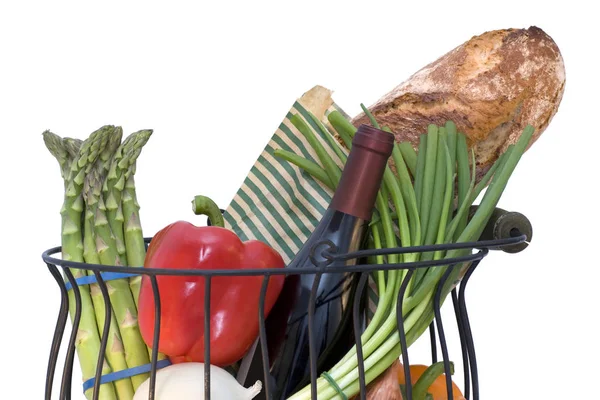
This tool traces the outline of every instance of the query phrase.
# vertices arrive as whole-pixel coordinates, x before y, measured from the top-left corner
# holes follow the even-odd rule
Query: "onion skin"
[[[157,371],[155,389],[155,400],[204,400],[204,363],[198,363],[190,362],[188,363],[173,364]],[[252,386],[248,388],[241,386],[233,376],[223,369],[214,365],[210,365],[210,389],[211,399],[246,400],[250,400],[257,396],[262,390],[262,384],[259,380]],[[140,385],[136,391],[133,400],[147,400],[149,396],[149,378]]]
[[[398,377],[401,372],[400,363],[397,359],[386,371],[385,373],[381,375],[367,386],[367,392],[366,396],[367,400],[403,400],[402,394],[398,382]],[[358,394],[350,400],[356,400],[360,398]]]

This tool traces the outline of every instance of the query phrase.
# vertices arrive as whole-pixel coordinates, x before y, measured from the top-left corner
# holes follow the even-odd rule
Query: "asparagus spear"
[[[96,236],[96,247],[101,263],[111,265],[125,265],[125,254],[123,241],[123,254],[119,254],[118,235],[123,236],[123,226],[122,221],[118,221],[121,207],[121,194],[125,180],[124,171],[133,164],[150,135],[151,131],[140,131],[129,136],[118,148],[112,160],[103,189],[104,196],[99,196],[95,215],[94,228]],[[141,336],[137,319],[137,310],[128,280],[124,278],[107,282],[109,290],[111,301],[123,342],[128,367],[131,368],[149,363],[148,349]],[[134,390],[150,376],[146,373],[131,377]],[[117,208],[114,207],[113,201],[117,203]]]
[[[143,267],[146,253],[146,249],[144,241],[139,212],[140,207],[137,200],[134,177],[136,168],[135,159],[124,174],[126,180],[122,196],[122,205],[124,217],[124,235],[128,265],[134,267]],[[137,308],[142,279],[142,276],[130,277],[130,286]],[[138,157],[142,147],[149,138],[149,134],[147,137],[142,136],[141,142],[135,146],[130,159]],[[166,359],[166,355],[158,352],[157,359],[158,361]],[[152,357],[152,348],[148,345],[148,351],[149,357]]]
[[[100,264],[100,259],[96,247],[94,227],[94,216],[101,195],[102,187],[112,156],[120,144],[122,136],[122,130],[119,126],[113,133],[107,146],[102,152],[95,166],[85,177],[83,193],[86,209],[84,223],[84,258],[87,263]],[[122,340],[115,315],[112,312],[107,341],[106,357],[113,370],[118,371],[129,368],[126,361]],[[103,296],[98,284],[89,285],[98,326],[102,329],[105,322],[105,304]],[[131,378],[124,378],[113,382],[119,399],[133,399],[134,393]],[[87,273],[93,275],[92,270]]]
[[[62,138],[46,129],[42,134],[44,142],[46,146],[49,151],[55,158],[58,162],[61,170],[61,175],[63,179],[65,188],[68,182],[68,177],[71,166],[72,161],[74,157],[69,154],[65,148]]]
[[[125,230],[124,230],[127,258],[130,266],[139,267],[143,267],[146,253],[146,251],[140,219],[139,211],[140,207],[137,199],[133,174],[131,174],[126,181],[122,198],[125,221]],[[141,286],[142,276],[135,276],[130,279],[130,285],[137,308]]]
[[[46,146],[59,163],[65,186],[64,204],[61,210],[62,222],[62,231],[61,238],[63,259],[78,262],[84,262],[81,226],[81,219],[83,208],[82,190],[84,178],[87,169],[94,164],[100,152],[106,145],[109,133],[115,128],[111,126],[104,126],[90,135],[82,144],[77,141],[63,141],[55,135],[46,130],[43,135]],[[94,314],[89,288],[84,285],[79,288],[81,300],[81,318],[78,326],[77,339],[75,345],[82,373],[82,378],[86,380],[94,377],[100,350],[100,337]],[[99,398],[103,400],[116,400],[117,398],[112,382],[100,386]],[[74,290],[70,290],[68,295],[70,313],[72,323],[75,313],[75,299]],[[111,372],[109,365],[104,361],[102,373],[106,374]],[[72,273],[76,279],[83,275],[83,271],[73,269]],[[89,389],[85,394],[88,399],[92,398],[93,390]]]
[[[104,199],[107,209],[107,215],[110,227],[115,237],[118,254],[119,254],[124,265],[128,265],[124,235],[124,217],[122,207],[122,193],[124,189],[126,178],[124,174],[135,161],[139,155],[143,147],[149,138],[152,132],[151,130],[142,130],[129,135],[116,151],[110,164],[108,174],[105,182],[103,186],[103,193]]]
[[[143,267],[146,256],[146,245],[144,242],[144,236],[142,232],[142,226],[140,222],[140,206],[137,200],[134,177],[136,168],[136,160],[144,145],[150,137],[151,131],[142,134],[137,145],[133,146],[130,157],[130,167],[124,172],[125,180],[125,185],[122,196],[123,208],[123,214],[125,218],[125,247],[127,254],[127,260],[130,267]],[[129,283],[136,307],[138,306],[138,301],[142,284],[142,275],[130,278]],[[167,356],[159,352],[157,360],[165,360]],[[152,347],[148,345],[148,354],[152,359]]]
[[[80,149],[83,142],[82,140],[68,137],[66,137],[62,139],[62,143],[66,151],[73,160],[77,155]]]
[[[119,146],[122,138],[122,128],[117,127],[111,136],[107,146],[101,153],[97,162],[84,179],[83,196],[86,209],[84,224],[84,259],[89,263],[99,264],[99,259],[95,245],[94,218],[98,204],[98,200],[101,195],[103,182],[106,177],[112,156]],[[87,258],[91,259],[88,262]]]
[[[118,247],[119,253],[124,264],[134,266],[142,266],[145,255],[145,248],[142,237],[141,248],[139,243],[135,243],[139,238],[138,231],[141,236],[141,227],[136,226],[135,218],[131,219],[135,208],[139,206],[132,196],[131,189],[127,191],[127,198],[123,198],[126,182],[129,176],[133,177],[135,170],[135,162],[140,153],[142,148],[147,142],[152,134],[152,130],[141,130],[128,136],[119,148],[112,159],[109,172],[103,188],[104,197],[108,212],[107,213],[109,224],[115,235]],[[132,286],[134,300],[137,308],[137,303],[139,292],[136,292],[137,283]],[[127,214],[130,228],[125,227],[125,214]],[[132,282],[141,281],[141,277],[132,278]],[[126,244],[125,235],[129,236],[129,245]],[[127,207],[127,212],[123,214],[123,207]],[[119,243],[123,244],[120,250]],[[135,210],[135,216],[139,216]],[[139,218],[136,224],[139,226]],[[129,257],[134,258],[129,261]]]

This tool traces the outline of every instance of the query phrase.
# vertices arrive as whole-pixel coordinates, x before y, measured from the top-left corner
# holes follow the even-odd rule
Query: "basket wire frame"
[[[101,272],[133,273],[141,274],[151,282],[155,306],[155,315],[149,387],[149,400],[155,399],[158,347],[160,332],[161,302],[157,276],[201,276],[205,279],[204,318],[204,365],[204,387],[205,399],[210,399],[210,299],[212,278],[227,276],[263,276],[259,299],[259,337],[264,378],[263,391],[257,398],[272,400],[272,383],[269,378],[269,360],[264,312],[264,306],[268,282],[272,275],[295,275],[312,274],[316,277],[310,296],[308,314],[309,348],[311,397],[317,400],[317,357],[314,340],[314,315],[318,282],[323,273],[350,272],[359,274],[358,293],[364,293],[369,273],[376,271],[408,270],[401,285],[397,303],[397,319],[402,355],[402,360],[406,382],[411,382],[410,367],[402,314],[402,302],[410,279],[416,269],[434,266],[448,266],[437,286],[434,296],[434,318],[429,327],[431,346],[432,364],[438,361],[436,337],[439,341],[444,368],[448,400],[454,400],[449,355],[440,308],[442,290],[453,269],[469,263],[461,280],[450,292],[459,333],[464,376],[464,395],[466,399],[479,400],[479,387],[474,343],[466,306],[465,287],[479,263],[490,251],[521,244],[527,241],[527,235],[514,230],[508,238],[463,243],[364,250],[347,253],[337,253],[332,242],[318,242],[312,250],[325,244],[329,245],[321,254],[326,260],[319,263],[312,260],[315,265],[300,269],[208,270],[156,269],[112,266],[72,262],[52,257],[61,251],[61,246],[44,251],[42,257],[58,285],[61,293],[61,303],[49,356],[46,380],[45,400],[51,399],[59,352],[69,313],[69,301],[66,283],[70,282],[71,288],[74,292],[75,312],[63,367],[59,400],[71,400],[72,378],[77,330],[81,315],[81,293],[71,269],[93,271],[105,303],[105,322],[102,330],[100,354],[105,354],[112,309],[106,283]],[[329,266],[332,262],[364,258],[368,256],[446,251],[453,249],[465,249],[478,250],[468,255],[448,259],[391,264],[359,264],[339,267]],[[356,398],[366,400],[365,371],[360,326],[361,296],[356,296],[352,305],[352,314],[358,366],[360,392]],[[94,381],[92,399],[98,400],[104,357],[98,357]],[[407,383],[405,400],[412,400],[412,387]],[[59,266],[64,273],[66,280],[61,276]],[[152,238],[145,238],[147,244]]]

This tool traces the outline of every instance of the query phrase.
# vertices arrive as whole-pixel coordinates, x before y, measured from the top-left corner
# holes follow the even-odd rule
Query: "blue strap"
[[[111,373],[101,376],[100,381],[101,384],[108,383],[118,380],[141,374],[151,372],[151,363]],[[93,388],[95,382],[95,378],[91,378],[83,383],[83,389],[84,393],[89,389]],[[165,360],[158,361],[156,365],[157,370],[165,367],[171,365],[170,359],[163,359]]]
[[[141,275],[142,274],[126,273],[106,272],[101,274],[103,280],[107,281],[119,279],[132,277]],[[98,282],[95,275],[87,275],[76,279],[77,286],[86,285]],[[73,289],[71,284],[68,280],[65,284],[67,291]]]

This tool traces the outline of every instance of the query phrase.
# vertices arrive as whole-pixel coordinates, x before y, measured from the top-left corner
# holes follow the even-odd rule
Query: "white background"
[[[600,354],[594,326],[598,319],[600,264],[594,257],[597,247],[598,207],[598,47],[597,14],[571,0],[558,7],[541,1],[463,2],[303,2],[102,2],[95,6],[81,2],[2,3],[0,10],[0,214],[2,261],[0,296],[0,345],[2,352],[1,399],[43,399],[46,364],[59,303],[59,291],[40,257],[43,250],[60,244],[60,210],[63,190],[58,166],[43,145],[41,134],[47,128],[62,136],[83,138],[103,124],[122,125],[126,134],[147,127],[155,130],[139,160],[136,178],[145,234],[149,235],[178,218],[204,224],[190,212],[190,201],[195,194],[208,194],[223,207],[227,205],[249,169],[295,99],[317,83],[335,91],[334,100],[353,116],[361,103],[370,104],[426,64],[475,35],[494,29],[540,27],[553,37],[564,56],[568,81],[561,107],[548,129],[521,161],[499,205],[526,214],[534,224],[534,241],[525,252],[515,255],[492,253],[474,275],[468,294],[479,365],[482,400],[595,398],[596,365]],[[413,362],[428,362],[425,343],[415,345]],[[77,374],[73,375],[74,398],[82,398]],[[460,358],[453,342],[454,360]]]

